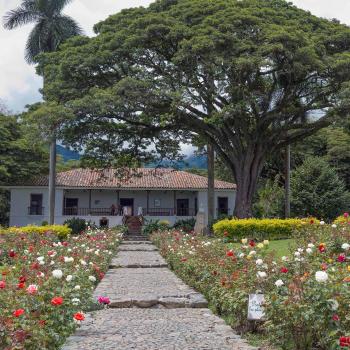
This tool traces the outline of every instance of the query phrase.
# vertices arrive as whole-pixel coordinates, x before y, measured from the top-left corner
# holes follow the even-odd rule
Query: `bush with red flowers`
[[[66,339],[85,318],[83,311],[88,311],[97,301],[92,300],[92,291],[96,285],[103,277],[107,269],[122,236],[121,230],[89,230],[78,236],[65,237],[64,241],[60,241],[56,234],[39,232],[40,233],[26,232],[21,234],[19,228],[16,233],[1,233],[0,241],[0,349],[59,349]]]

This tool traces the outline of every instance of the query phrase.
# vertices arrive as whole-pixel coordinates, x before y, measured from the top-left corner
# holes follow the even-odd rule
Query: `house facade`
[[[170,169],[157,169],[141,168],[121,173],[114,169],[95,170],[87,169],[75,169],[63,172],[57,174],[56,183],[55,223],[62,224],[68,219],[78,217],[93,222],[98,225],[106,224],[110,227],[122,224],[124,215],[132,216],[141,215],[147,220],[166,220],[173,224],[177,221],[195,217],[199,209],[207,215],[207,178],[186,172]],[[25,226],[31,224],[39,224],[49,220],[48,185],[48,176],[41,176],[19,185],[5,187],[11,191],[10,218],[10,226]],[[236,191],[236,186],[231,183],[215,180],[215,215],[232,215],[234,207]]]

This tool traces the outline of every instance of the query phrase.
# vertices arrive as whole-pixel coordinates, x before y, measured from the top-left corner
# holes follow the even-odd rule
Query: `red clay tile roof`
[[[57,174],[57,187],[80,188],[120,188],[135,189],[139,188],[146,189],[207,189],[207,179],[206,177],[172,169],[161,169],[141,168],[134,170],[128,170],[123,173],[114,169],[95,170],[89,169],[75,169],[63,172]],[[40,176],[30,181],[26,186],[48,186],[48,176]],[[237,188],[235,184],[223,181],[215,180],[215,188],[232,190]]]

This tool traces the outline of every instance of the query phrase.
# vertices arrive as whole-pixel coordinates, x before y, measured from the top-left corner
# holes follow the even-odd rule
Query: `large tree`
[[[74,38],[62,46],[59,52],[42,57],[39,70],[47,79],[45,99],[52,100],[73,111],[75,117],[65,123],[65,138],[72,144],[83,146],[87,153],[108,162],[126,148],[135,156],[140,148],[145,152],[145,140],[155,141],[159,149],[174,141],[200,139],[212,144],[217,154],[231,171],[237,183],[236,217],[249,217],[252,213],[252,201],[257,185],[257,181],[268,155],[327,126],[335,115],[346,116],[349,107],[346,103],[348,94],[347,86],[350,76],[350,28],[337,22],[318,18],[282,0],[159,0],[148,7],[124,10],[95,26],[96,38]]]
[[[38,55],[42,53],[53,52],[57,50],[60,44],[72,36],[81,35],[82,31],[78,24],[70,17],[62,13],[63,9],[72,0],[22,0],[21,5],[15,9],[6,13],[4,17],[4,28],[11,30],[30,23],[36,24],[29,35],[26,46],[25,53],[25,58],[29,64],[37,63]],[[55,186],[56,170],[56,126],[54,123],[49,131],[50,145],[50,163],[49,186],[49,211],[50,223],[54,223]]]

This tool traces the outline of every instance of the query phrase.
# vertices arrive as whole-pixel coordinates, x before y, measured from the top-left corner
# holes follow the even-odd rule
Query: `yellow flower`
[[[328,263],[333,263],[333,259],[328,259]]]
[[[265,245],[269,245],[269,240],[264,240],[263,243]]]
[[[258,245],[257,243],[257,248],[262,249],[260,248],[264,248],[264,244],[263,243],[259,243]]]
[[[350,264],[347,268],[350,273]]]
[[[247,258],[249,260],[253,257],[250,255],[248,255]]]

